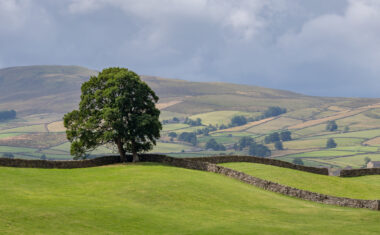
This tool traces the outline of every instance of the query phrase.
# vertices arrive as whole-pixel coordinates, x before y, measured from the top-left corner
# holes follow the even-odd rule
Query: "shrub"
[[[294,158],[296,159],[293,159],[292,163],[299,165],[304,165],[304,161],[303,163],[302,159],[298,158]]]

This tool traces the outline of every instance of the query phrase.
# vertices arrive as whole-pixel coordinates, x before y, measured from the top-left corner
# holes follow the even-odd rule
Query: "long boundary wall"
[[[11,167],[37,168],[59,168],[63,169],[80,168],[93,167],[106,165],[118,163],[120,162],[120,156],[106,156],[92,159],[84,160],[58,160],[54,161],[44,160],[32,160],[18,159],[0,158],[0,166]]]
[[[369,175],[380,175],[380,168],[366,168],[364,169],[358,169],[342,170],[340,173],[340,177],[355,177]]]
[[[257,163],[276,166],[279,167],[288,168],[318,174],[325,175],[329,175],[329,172],[327,168],[308,167],[308,166],[299,165],[284,161],[273,159],[260,157],[248,156],[217,156],[213,157],[205,157],[189,158],[185,158],[192,161],[197,161],[213,163],[215,164],[231,162],[248,162]]]

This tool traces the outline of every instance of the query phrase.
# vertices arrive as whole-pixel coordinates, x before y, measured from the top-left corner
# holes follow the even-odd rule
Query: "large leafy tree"
[[[68,139],[71,143],[71,154],[79,158],[85,158],[86,152],[91,151],[101,145],[112,143],[117,146],[122,162],[129,161],[138,161],[138,152],[151,150],[156,141],[160,136],[160,131],[162,128],[159,118],[160,111],[155,106],[159,99],[151,88],[134,72],[124,68],[106,68],[96,76],[90,77],[90,80],[84,83],[81,88],[82,94],[79,106],[79,110],[74,110],[64,116],[64,125],[67,129],[66,133]],[[126,155],[126,151],[132,153],[132,157]]]

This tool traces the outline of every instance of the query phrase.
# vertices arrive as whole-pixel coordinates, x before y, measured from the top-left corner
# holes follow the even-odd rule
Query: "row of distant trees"
[[[0,121],[4,121],[14,119],[16,118],[16,111],[14,110],[8,110],[4,111],[0,111]]]

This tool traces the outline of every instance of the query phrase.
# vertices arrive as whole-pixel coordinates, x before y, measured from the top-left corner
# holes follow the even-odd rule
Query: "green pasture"
[[[365,113],[361,113],[359,114],[342,119],[337,120],[336,123],[341,127],[343,127],[339,129],[343,129],[344,126],[349,126],[351,131],[352,130],[357,131],[359,130],[368,129],[378,128],[380,125],[380,119],[368,117]]]
[[[196,157],[205,157],[223,155],[247,155],[247,153],[239,151],[238,152],[232,151],[226,150],[228,151],[219,151],[206,150],[202,151],[192,152],[176,153],[172,153],[166,154],[169,156],[181,158]]]
[[[300,139],[289,141],[282,142],[285,149],[304,149],[321,148],[325,148],[326,146],[327,138],[325,139],[323,135],[323,139],[316,138],[306,139]],[[337,144],[337,147],[359,146],[362,141],[364,141],[364,139],[356,138],[334,138],[334,140]]]
[[[374,129],[372,130],[356,131],[352,132],[342,133],[326,135],[323,136],[323,138],[343,138],[341,137],[348,138],[359,138],[370,139],[375,137],[380,136],[380,129]],[[319,136],[317,137],[312,137],[315,138],[320,138]]]
[[[329,161],[322,158],[303,158],[302,160],[305,166],[318,167],[337,168],[338,166],[327,162]],[[282,161],[293,162],[294,158],[289,155],[287,156],[276,157],[275,159],[281,160]]]
[[[334,177],[321,175],[285,168],[261,164],[249,163],[224,163],[223,166],[237,170],[259,178],[275,182],[297,188],[329,195],[361,199],[380,199],[380,176],[370,176],[346,178]]]
[[[288,117],[293,118],[304,120],[308,120],[314,116],[315,115],[321,112],[321,109],[319,108],[303,108],[305,109],[301,109],[289,112],[285,114],[283,114],[284,117]]]
[[[380,215],[377,211],[329,206],[288,197],[263,190],[227,177],[216,174],[147,163],[80,169],[60,170],[52,169],[0,168],[0,179],[0,187],[3,191],[0,195],[0,234],[179,234],[266,234],[270,233],[281,234],[319,234],[329,232],[336,234],[377,234]]]
[[[160,121],[165,120],[170,120],[174,118],[175,117],[179,118],[183,118],[186,117],[186,114],[173,112],[168,111],[164,110],[161,110],[160,115]]]
[[[365,158],[368,157],[372,160],[375,161],[380,161],[380,154],[360,154],[360,155],[345,157],[339,157],[327,160],[319,160],[319,159],[316,161],[326,162],[343,167],[350,166],[354,168],[359,168],[365,166]]]
[[[219,132],[215,133],[215,132],[210,135],[215,136],[227,136],[238,137],[240,138],[245,136],[249,136],[253,138],[257,136],[258,135],[255,135],[251,133],[242,131],[243,132]]]
[[[232,144],[237,143],[240,139],[242,137],[238,137],[220,136],[200,136],[202,137],[198,137],[198,142],[201,143],[205,143],[211,139],[215,139],[217,143],[224,144]]]
[[[286,117],[280,117],[268,122],[254,126],[253,127],[248,129],[247,132],[262,134],[269,133],[267,132],[272,132],[278,130],[284,129],[287,127],[301,123],[303,121],[295,119]]]
[[[22,134],[26,134],[24,133],[2,133],[4,134],[0,134],[0,139],[5,138],[17,136]]]
[[[28,132],[46,132],[46,130],[44,124],[39,124],[37,125],[33,125],[20,127],[7,129],[3,130],[0,130],[0,133],[15,133],[19,132],[23,133]]]
[[[176,143],[169,143],[157,142],[157,144],[153,149],[151,152],[165,153],[180,152],[183,150],[185,150],[186,151],[191,149],[193,147],[189,145],[187,145]]]
[[[330,132],[326,132],[326,124],[321,124],[317,125],[300,129],[296,130],[291,130],[293,135],[299,137],[305,137],[314,135],[319,134],[317,135],[328,134],[332,133]]]
[[[356,146],[351,146],[339,147],[339,146],[333,149],[336,150],[350,151],[361,152],[375,152],[379,151],[379,147],[367,146],[363,146],[360,145]]]
[[[260,112],[253,113],[236,111],[213,111],[215,112],[210,112],[198,114],[189,117],[189,118],[194,120],[198,118],[200,118],[201,119],[203,124],[208,125],[210,124],[215,125],[219,125],[223,124],[228,125],[233,117],[236,116],[244,116],[248,118],[251,117],[255,117],[261,114]]]
[[[314,151],[310,152],[287,155],[287,157],[298,158],[323,158],[334,157],[343,156],[354,155],[359,153],[361,152],[346,151],[328,150],[323,150],[319,151]]]
[[[33,148],[18,147],[2,146],[0,146],[0,153],[32,153],[36,151],[38,150]]]
[[[68,152],[70,152],[71,143],[69,142],[67,142],[60,145],[56,146],[55,146],[49,149],[55,150],[58,150]]]
[[[189,125],[181,123],[174,123],[172,124],[168,124],[162,125],[162,132],[168,132],[175,131],[179,129],[184,129],[189,127]]]

